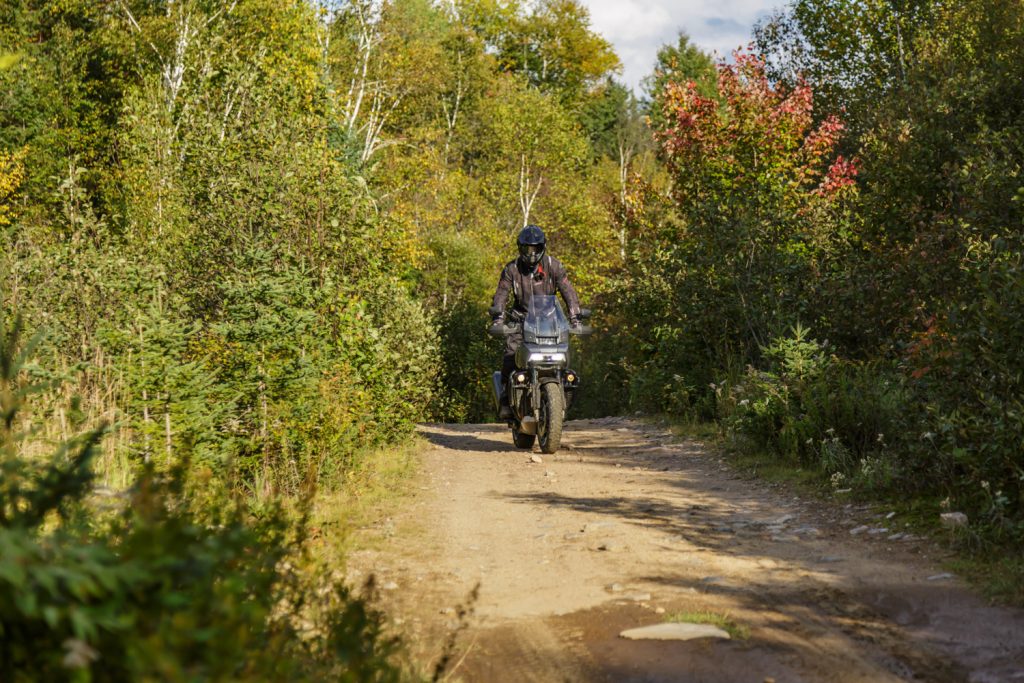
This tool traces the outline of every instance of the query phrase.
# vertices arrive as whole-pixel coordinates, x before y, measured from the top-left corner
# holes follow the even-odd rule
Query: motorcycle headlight
[[[565,353],[532,353],[529,357],[529,362],[565,362]]]

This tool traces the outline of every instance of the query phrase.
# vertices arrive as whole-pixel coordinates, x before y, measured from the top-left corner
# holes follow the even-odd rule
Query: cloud
[[[657,51],[665,43],[674,43],[680,31],[687,32],[693,43],[718,58],[726,58],[735,49],[749,42],[754,24],[785,0],[580,0],[590,10],[593,28],[613,44],[623,64],[623,80],[638,93],[640,81],[653,70]]]

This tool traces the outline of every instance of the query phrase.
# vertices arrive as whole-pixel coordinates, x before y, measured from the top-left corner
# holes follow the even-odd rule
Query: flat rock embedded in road
[[[672,623],[661,623],[627,630],[620,633],[620,637],[632,640],[672,640],[685,641],[702,638],[715,638],[730,639],[730,635],[725,631],[717,627],[706,624]]]
[[[650,593],[633,593],[622,596],[622,599],[629,600],[635,602],[645,602],[650,601],[652,597]]]

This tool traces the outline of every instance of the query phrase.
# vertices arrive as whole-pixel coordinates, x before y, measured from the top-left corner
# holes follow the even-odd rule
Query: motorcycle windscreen
[[[567,342],[569,326],[568,321],[558,303],[555,295],[535,295],[530,298],[527,315],[523,324],[524,340],[530,343],[549,344],[558,344]]]

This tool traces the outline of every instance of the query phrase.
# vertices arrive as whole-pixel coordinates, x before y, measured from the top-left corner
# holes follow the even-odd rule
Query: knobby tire
[[[559,448],[563,427],[564,411],[564,395],[560,385],[550,381],[542,386],[540,432],[540,444],[542,452],[546,454],[554,454]]]

